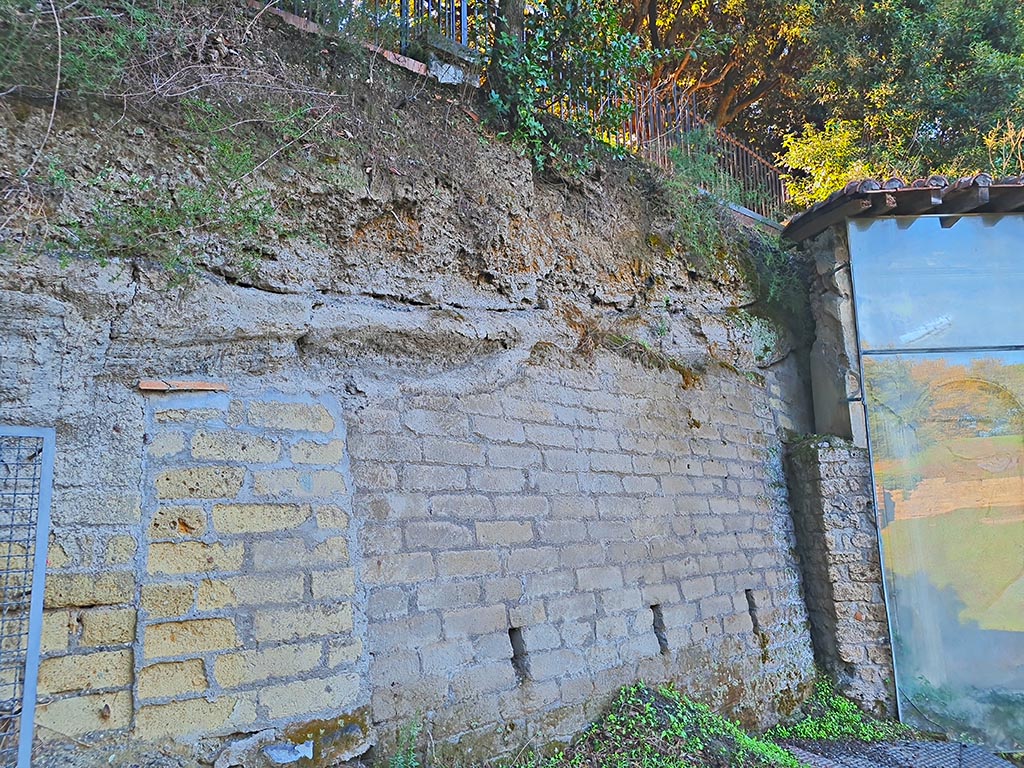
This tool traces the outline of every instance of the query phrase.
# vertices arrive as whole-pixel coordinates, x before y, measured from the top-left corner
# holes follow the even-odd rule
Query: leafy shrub
[[[577,743],[565,751],[558,752],[545,760],[532,756],[522,768],[589,768],[596,765],[605,768],[695,768],[699,766],[735,766],[739,768],[801,768],[801,764],[781,747],[748,734],[735,724],[715,714],[706,706],[689,699],[670,687],[652,688],[641,682],[622,689],[606,715],[591,726]]]
[[[490,92],[490,103],[494,111],[511,125],[513,142],[541,168],[547,161],[572,162],[566,151],[551,135],[542,118],[545,112],[554,114],[589,138],[583,157],[583,166],[603,136],[618,131],[633,110],[631,99],[640,76],[650,65],[649,53],[641,50],[639,37],[626,31],[621,25],[621,8],[612,0],[532,0],[527,6],[524,40],[515,40],[505,32],[495,49],[507,52],[490,65],[501,68],[507,93]]]
[[[719,267],[733,270],[745,279],[759,299],[762,310],[802,333],[808,325],[808,300],[806,282],[796,261],[777,236],[760,227],[746,227],[739,225],[729,208],[729,204],[747,206],[756,202],[737,180],[722,169],[718,158],[715,135],[712,127],[687,133],[683,147],[672,153],[675,171],[668,184],[675,212],[676,238],[692,263],[699,268],[708,269]]]

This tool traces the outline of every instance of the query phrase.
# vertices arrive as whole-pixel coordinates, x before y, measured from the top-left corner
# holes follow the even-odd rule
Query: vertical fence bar
[[[48,549],[55,449],[55,433],[53,429],[31,430],[41,438],[43,446],[36,527],[29,623],[28,654],[26,665],[23,706],[19,742],[18,768],[30,768],[34,730],[34,717],[37,694],[38,670],[41,642],[44,589]]]
[[[408,53],[410,38],[410,15],[409,0],[400,0],[400,51],[403,55]]]
[[[42,626],[42,613],[51,501],[55,441],[54,430],[22,427],[0,427],[0,649],[0,680],[0,764],[8,768],[30,768],[32,748]]]

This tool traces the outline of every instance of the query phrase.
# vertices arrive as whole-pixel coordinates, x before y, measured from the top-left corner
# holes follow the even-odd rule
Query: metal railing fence
[[[0,427],[0,768],[30,768],[42,619],[43,590],[49,529],[49,512],[54,454],[54,431],[50,429]]]
[[[655,88],[640,85],[633,90],[629,102],[629,116],[612,131],[599,137],[614,146],[622,147],[671,172],[680,171],[690,176],[705,191],[729,202],[735,202],[767,218],[780,218],[788,196],[780,169],[720,128],[714,126],[700,116],[695,95],[674,86]],[[600,94],[599,86],[588,90],[590,95],[579,101],[564,99],[548,106],[552,113],[571,122],[584,123],[596,113],[621,106]]]
[[[765,217],[775,219],[781,218],[788,197],[781,171],[772,163],[721,129],[701,118],[694,95],[673,86],[652,91],[638,91],[634,103],[633,115],[623,129],[623,144],[652,163],[672,172],[677,166],[679,157],[692,159],[696,156],[705,154],[713,157],[717,173],[701,173],[699,181],[705,191],[725,200],[737,203]]]
[[[695,97],[676,86],[654,88],[643,86],[636,88],[629,100],[630,115],[615,129],[596,137],[635,153],[670,172],[676,170],[678,157],[691,158],[700,153],[712,153],[719,172],[701,180],[703,190],[769,218],[780,219],[788,196],[780,169],[720,128],[712,127],[701,117]],[[466,60],[484,63],[491,46],[495,0],[285,0],[294,14],[386,48],[408,51],[409,45],[421,38]],[[595,116],[608,109],[622,107],[621,100],[614,103],[602,93],[601,78],[620,76],[624,73],[595,73],[590,83],[581,90],[588,95],[574,100],[562,99],[547,106],[552,114],[578,124],[596,124]],[[701,133],[701,141],[692,141],[695,132]]]

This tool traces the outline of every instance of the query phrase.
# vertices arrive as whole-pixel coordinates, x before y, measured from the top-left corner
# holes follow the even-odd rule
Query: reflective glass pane
[[[910,725],[977,740],[1003,750],[1024,750],[1024,315],[1018,308],[1024,285],[1024,214],[965,216],[957,220],[928,217],[851,221],[849,233],[875,488],[901,714]]]
[[[867,356],[863,359],[876,488],[902,719],[922,729],[970,737],[1004,750],[1024,749],[1024,405],[1024,353],[958,353]]]
[[[933,216],[851,220],[849,230],[861,347],[864,351],[886,349],[928,349],[958,347],[1018,345],[1024,343],[1024,312],[1017,311],[1024,293],[1024,214],[964,216],[950,226],[952,219]]]

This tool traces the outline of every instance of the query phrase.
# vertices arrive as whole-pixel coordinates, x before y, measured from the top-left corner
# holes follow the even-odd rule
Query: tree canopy
[[[807,35],[815,56],[801,81],[806,117],[804,125],[785,140],[784,162],[796,171],[791,186],[796,203],[814,202],[852,178],[868,176],[914,178],[935,173],[958,175],[985,170],[1020,173],[1024,101],[1024,6],[1017,0],[868,0],[858,3],[833,2]]]
[[[656,56],[652,80],[656,85],[676,83],[698,94],[712,122],[720,126],[729,124],[754,105],[792,87],[808,66],[810,54],[805,36],[816,15],[812,0],[631,0],[626,12],[625,27],[645,39]]]
[[[769,155],[780,153],[782,162],[791,168],[795,203],[811,203],[855,177],[898,175],[911,178],[940,172],[960,174],[984,170],[1020,173],[1024,142],[1024,4],[1013,0],[627,0],[624,27],[643,38],[654,54],[653,84],[675,84],[694,92],[707,118]]]

